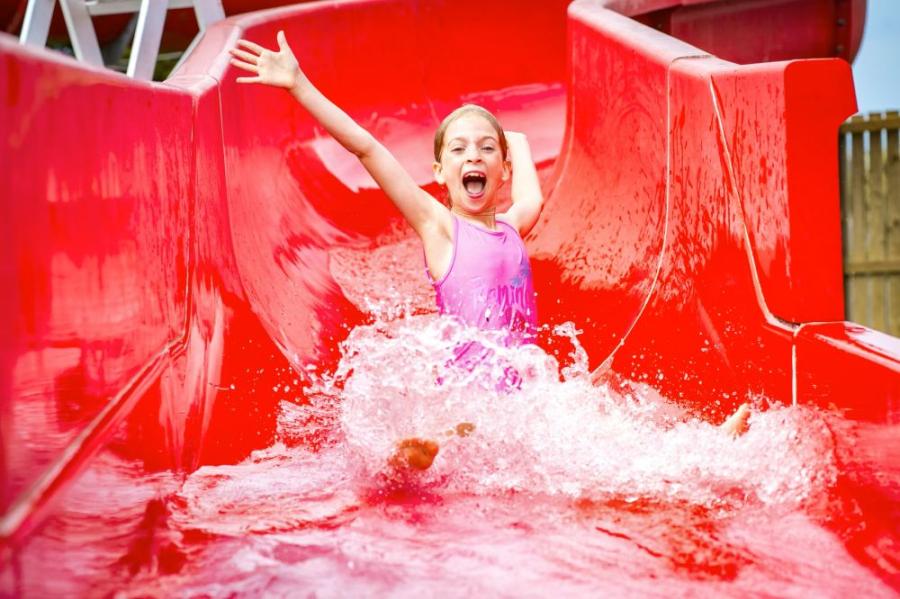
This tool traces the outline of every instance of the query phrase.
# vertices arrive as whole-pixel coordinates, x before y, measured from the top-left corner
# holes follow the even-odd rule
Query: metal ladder
[[[59,0],[76,59],[101,67],[105,66],[91,17],[97,15],[139,13],[131,53],[126,73],[129,77],[147,80],[152,79],[168,8],[194,8],[201,35],[207,27],[225,16],[221,0]],[[21,44],[45,47],[55,6],[57,0],[29,0],[24,18],[20,39]]]

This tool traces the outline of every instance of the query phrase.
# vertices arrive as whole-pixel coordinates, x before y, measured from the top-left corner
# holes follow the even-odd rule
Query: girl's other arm
[[[319,91],[304,74],[288,44],[282,30],[277,33],[279,52],[272,52],[248,40],[239,40],[238,45],[244,49],[235,48],[230,51],[234,57],[230,63],[257,76],[236,78],[238,83],[261,83],[288,89],[292,95],[343,147],[355,154],[382,190],[386,193],[420,237],[433,235],[439,230],[449,237],[452,226],[452,221],[448,210],[432,196],[420,188],[393,155],[367,131]]]
[[[503,219],[516,228],[523,238],[534,227],[542,210],[543,198],[537,173],[526,136],[522,133],[507,131],[505,134],[508,142],[512,169],[512,188],[511,192],[513,204],[507,212],[503,214]]]

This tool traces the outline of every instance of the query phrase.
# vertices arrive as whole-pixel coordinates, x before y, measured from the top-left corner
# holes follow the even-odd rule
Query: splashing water
[[[485,494],[515,491],[572,497],[654,497],[712,506],[726,503],[757,502],[768,505],[800,505],[832,485],[836,475],[830,432],[811,410],[776,408],[752,415],[750,431],[736,439],[714,426],[687,417],[647,386],[638,386],[628,395],[589,381],[587,357],[577,340],[578,330],[570,323],[555,327],[553,334],[569,340],[574,348],[565,367],[537,346],[505,347],[498,334],[463,327],[448,317],[412,316],[355,328],[343,345],[343,357],[335,374],[314,384],[314,392],[339,411],[339,423],[358,479],[374,480],[385,468],[399,440],[414,437],[438,440],[442,448],[432,467],[418,478],[421,484],[454,492]],[[461,367],[457,359],[458,348],[474,346],[481,359]],[[475,432],[463,438],[449,434],[460,423],[473,423]],[[497,384],[509,380],[512,371],[522,380],[519,385]]]

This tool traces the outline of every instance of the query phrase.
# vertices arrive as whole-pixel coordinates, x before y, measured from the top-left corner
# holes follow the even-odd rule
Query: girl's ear
[[[433,162],[433,169],[434,177],[437,183],[442,186],[446,184],[446,180],[443,174],[442,167],[439,162]]]
[[[511,161],[509,160],[503,160],[503,168],[501,177],[503,182],[509,181],[511,174],[512,170]]]

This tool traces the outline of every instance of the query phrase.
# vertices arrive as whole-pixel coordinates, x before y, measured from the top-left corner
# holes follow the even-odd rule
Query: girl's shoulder
[[[522,236],[518,226],[514,221],[514,219],[511,219],[508,214],[504,213],[502,214],[498,214],[494,217],[497,223],[499,229],[501,225],[504,225],[506,229],[510,229],[517,236],[521,238]]]

